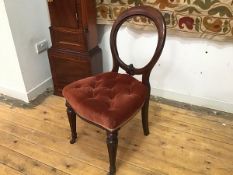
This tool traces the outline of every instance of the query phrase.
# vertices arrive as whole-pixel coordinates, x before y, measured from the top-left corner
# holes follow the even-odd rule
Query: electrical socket
[[[47,40],[43,40],[41,41],[37,43],[36,43],[35,47],[37,55],[38,54],[39,54],[47,50],[48,48],[48,41]]]

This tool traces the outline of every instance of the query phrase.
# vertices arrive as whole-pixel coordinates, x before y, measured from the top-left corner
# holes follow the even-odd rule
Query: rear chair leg
[[[149,135],[149,131],[148,120],[148,114],[149,100],[147,100],[143,106],[141,111],[142,121],[143,128],[144,134],[145,136]]]
[[[76,125],[76,114],[75,112],[68,102],[66,102],[67,111],[67,115],[68,117],[71,130],[71,138],[70,143],[73,144],[75,143],[77,138]]]
[[[111,132],[107,131],[107,141],[106,139],[108,149],[109,157],[110,166],[109,169],[109,174],[107,175],[115,175],[116,171],[116,157],[117,153],[118,141],[118,131]]]

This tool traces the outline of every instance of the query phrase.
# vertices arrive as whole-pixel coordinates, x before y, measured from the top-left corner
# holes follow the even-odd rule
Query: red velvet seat
[[[127,10],[120,15],[114,23],[112,29],[110,39],[110,43],[113,60],[113,68],[111,72],[105,73],[79,80],[70,84],[63,89],[63,94],[66,99],[67,112],[71,130],[71,138],[70,143],[74,144],[77,138],[76,125],[76,114],[86,121],[99,127],[106,130],[107,134],[107,144],[110,164],[109,175],[114,175],[116,171],[116,159],[118,140],[118,132],[123,125],[129,121],[140,109],[141,111],[142,123],[144,135],[149,135],[148,118],[148,111],[150,95],[150,85],[149,78],[152,69],[160,57],[164,46],[166,35],[166,29],[165,22],[161,13],[157,10],[148,6],[138,6]],[[130,18],[135,17],[136,16],[141,16],[148,17],[156,26],[158,34],[158,40],[156,49],[152,58],[147,65],[141,68],[135,68],[133,64],[127,65],[121,60],[118,53],[116,41],[118,31],[122,24]],[[142,75],[142,81],[136,80],[132,75]],[[123,74],[118,73],[119,68],[122,68],[127,73]]]
[[[79,116],[98,125],[99,125],[108,130],[111,131],[115,130],[119,128],[131,118],[134,116],[134,115],[141,107],[143,105],[146,98],[147,90],[146,86],[131,76],[126,74],[121,74],[114,72],[108,72],[95,76],[84,79],[74,82],[67,86],[63,90],[63,94],[64,96],[72,107],[77,112]]]

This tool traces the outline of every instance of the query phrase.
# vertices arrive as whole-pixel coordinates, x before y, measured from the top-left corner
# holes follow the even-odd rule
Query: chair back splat
[[[132,75],[142,75],[142,83],[146,85],[146,86],[150,86],[149,82],[149,78],[151,71],[158,60],[162,52],[165,43],[166,35],[166,28],[164,19],[161,13],[153,8],[148,6],[141,6],[137,7],[134,7],[129,10],[122,13],[117,19],[113,25],[111,32],[110,39],[110,43],[113,61],[113,67],[112,71],[114,72],[118,72],[119,66],[129,74]],[[158,35],[158,40],[157,47],[152,58],[151,59],[148,64],[143,67],[139,69],[135,68],[132,64],[128,65],[123,62],[119,56],[117,46],[117,34],[120,28],[124,22],[131,18],[137,16],[143,16],[148,18],[153,22],[154,22],[156,29],[157,27]]]
[[[116,160],[118,140],[118,131],[129,121],[134,117],[137,112],[141,110],[142,123],[144,135],[149,135],[148,118],[148,112],[150,92],[150,88],[149,77],[152,69],[158,60],[162,52],[164,46],[166,35],[166,29],[164,20],[162,14],[157,10],[148,6],[139,6],[128,9],[119,16],[113,25],[110,38],[110,42],[113,60],[113,68],[111,72],[104,73],[89,77],[73,82],[65,87],[62,92],[66,100],[67,112],[71,130],[71,138],[70,142],[71,144],[75,143],[77,138],[76,125],[76,115],[85,121],[103,129],[107,131],[107,137],[106,141],[109,155],[109,160],[110,164],[109,171],[109,175],[114,175],[116,172]],[[143,68],[135,68],[133,64],[127,65],[120,59],[117,48],[116,40],[118,31],[122,24],[130,18],[135,17],[136,16],[143,16],[148,18],[154,23],[158,33],[158,40],[157,47],[151,60]],[[142,81],[135,79],[132,75],[142,75]],[[126,71],[125,75],[118,73],[119,67]]]

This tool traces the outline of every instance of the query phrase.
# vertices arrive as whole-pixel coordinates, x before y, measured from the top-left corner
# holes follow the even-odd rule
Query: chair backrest
[[[119,68],[120,67],[128,73],[128,74],[133,75],[142,75],[142,83],[146,85],[150,88],[149,79],[150,74],[152,69],[158,60],[162,52],[165,43],[166,35],[166,27],[164,19],[161,13],[161,12],[156,9],[149,6],[136,6],[138,7],[133,7],[125,11],[118,17],[113,25],[111,32],[110,39],[110,43],[113,60],[113,67],[112,71],[114,72],[118,72]],[[151,59],[148,64],[141,68],[135,68],[132,64],[128,65],[123,62],[119,56],[117,46],[117,34],[122,24],[130,18],[134,17],[136,16],[143,16],[149,18],[155,25],[157,29],[158,33],[158,38],[157,47],[152,58]]]

